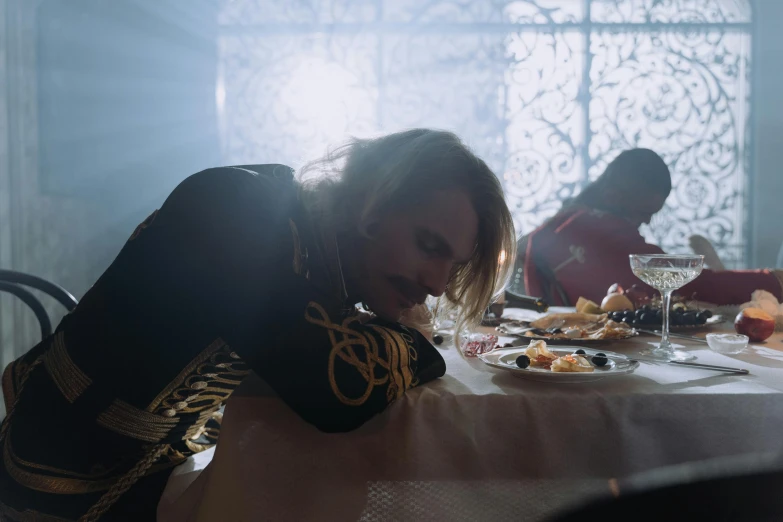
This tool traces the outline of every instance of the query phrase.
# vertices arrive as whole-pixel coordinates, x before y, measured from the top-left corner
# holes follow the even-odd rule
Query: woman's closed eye
[[[416,233],[416,246],[426,255],[430,257],[441,257],[450,259],[453,256],[450,245],[440,235],[424,229],[419,229]]]
[[[433,238],[429,237],[422,237],[422,235],[417,235],[417,245],[420,250],[429,256],[435,257],[441,255],[443,250],[439,242]]]

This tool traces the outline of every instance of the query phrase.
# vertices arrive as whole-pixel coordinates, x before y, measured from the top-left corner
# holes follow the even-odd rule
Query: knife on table
[[[707,344],[707,340],[704,338],[693,336],[691,336],[673,332],[669,332],[669,336],[675,338],[687,340],[695,341]],[[648,334],[650,335],[661,336],[663,332],[656,330],[650,330],[635,328],[637,332]]]
[[[750,374],[749,370],[745,369],[731,367],[727,367],[694,362],[686,362],[670,360],[662,360],[648,359],[633,357],[629,357],[629,360],[633,360],[642,362],[672,364],[674,365],[688,367],[696,369],[701,369],[742,375],[746,375]]]

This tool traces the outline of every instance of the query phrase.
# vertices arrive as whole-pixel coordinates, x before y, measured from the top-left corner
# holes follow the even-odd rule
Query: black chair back
[[[614,483],[613,489],[618,497],[601,499],[557,517],[551,518],[549,522],[587,522],[597,520],[604,522],[655,522],[675,520],[692,521],[737,521],[762,522],[783,521],[783,459],[780,455],[753,454],[674,466],[640,474]]]
[[[77,306],[78,302],[74,296],[62,287],[37,276],[11,270],[0,269],[0,290],[13,294],[21,300],[31,308],[39,322],[43,339],[52,333],[51,321],[43,305],[37,297],[26,288],[32,288],[48,294],[60,303],[70,312]]]

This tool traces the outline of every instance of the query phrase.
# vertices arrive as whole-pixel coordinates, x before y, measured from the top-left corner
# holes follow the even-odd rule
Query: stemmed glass
[[[695,359],[694,355],[674,349],[669,339],[669,318],[672,292],[694,280],[702,271],[704,257],[699,255],[661,255],[635,254],[629,256],[632,271],[637,277],[660,292],[662,297],[662,311],[663,315],[662,336],[659,346],[652,349],[642,351],[641,354],[655,359],[669,361],[687,361]]]

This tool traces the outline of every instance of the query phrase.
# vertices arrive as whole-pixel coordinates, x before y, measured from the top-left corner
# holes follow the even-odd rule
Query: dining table
[[[450,341],[437,346],[447,365],[446,375],[432,382],[412,389],[369,422],[349,433],[324,433],[300,419],[257,377],[249,378],[227,403],[217,447],[191,457],[173,471],[158,507],[158,519],[163,522],[175,521],[272,520],[278,521],[515,520],[544,520],[594,499],[615,495],[619,479],[662,467],[754,453],[783,454],[783,333],[778,332],[762,343],[753,343],[741,354],[727,355],[714,352],[702,341],[680,338],[673,339],[680,349],[693,353],[700,363],[748,369],[747,376],[643,360],[633,373],[580,383],[543,382],[519,378],[514,372],[491,367],[476,357],[467,357]],[[659,339],[645,333],[628,339],[606,342],[599,347],[633,358]],[[731,322],[690,330],[686,334],[702,338],[709,332],[734,332]],[[506,310],[505,314],[532,319],[539,315],[528,311]]]

